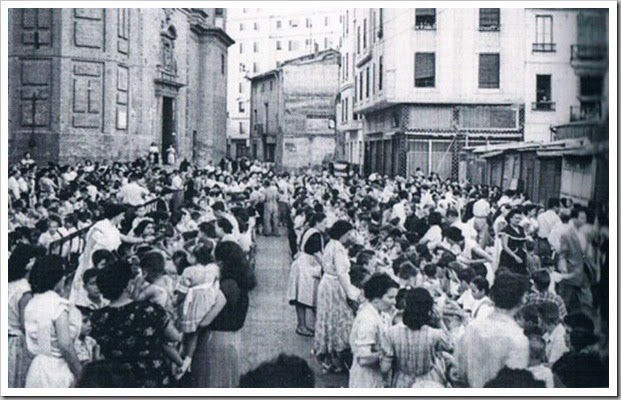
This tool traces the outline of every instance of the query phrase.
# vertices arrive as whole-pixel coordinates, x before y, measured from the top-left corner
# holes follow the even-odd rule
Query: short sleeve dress
[[[499,268],[507,268],[512,272],[524,275],[528,274],[526,263],[526,247],[525,249],[526,236],[522,227],[514,227],[508,224],[502,231],[508,238],[508,247],[521,259],[521,263],[519,263],[511,256],[503,250],[501,253],[500,258]]]
[[[91,317],[92,329],[91,335],[101,347],[101,353],[105,359],[119,361],[124,369],[130,373],[137,387],[152,388],[167,387],[171,384],[170,369],[165,361],[162,346],[166,341],[164,333],[169,320],[167,312],[159,305],[142,301],[136,301],[121,307],[108,307],[95,311]]]
[[[321,233],[313,228],[311,228],[302,235],[300,247],[300,251],[296,256],[290,267],[287,295],[291,305],[299,305],[315,309],[317,298],[317,289],[321,272],[321,265],[317,258],[323,250],[323,238]]]
[[[384,358],[392,361],[392,373],[391,388],[408,388],[418,381],[425,381],[430,380],[442,383],[442,377],[443,373],[437,365],[438,358],[437,353],[442,350],[447,350],[451,347],[450,340],[441,330],[432,328],[426,325],[417,330],[413,330],[404,324],[400,323],[389,328],[382,343],[382,352]]]
[[[53,291],[46,292],[34,295],[24,310],[24,324],[27,348],[35,356],[30,366],[25,383],[25,388],[69,388],[75,383],[75,378],[63,356],[60,350],[55,325],[56,320],[64,313],[68,314],[70,326],[70,338],[75,339],[80,331],[81,315],[75,307],[70,307],[68,301]]]
[[[379,352],[384,331],[385,325],[383,320],[376,308],[370,303],[366,302],[360,308],[353,324],[350,336],[350,343],[353,357],[352,366],[349,372],[349,388],[379,388],[383,387],[383,381],[379,363],[372,366],[364,366],[358,363],[358,357],[369,352]]]

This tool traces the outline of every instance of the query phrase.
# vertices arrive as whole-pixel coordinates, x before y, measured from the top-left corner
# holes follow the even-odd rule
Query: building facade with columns
[[[67,163],[87,159],[130,160],[147,155],[150,144],[155,141],[163,155],[170,145],[174,146],[180,159],[186,158],[202,165],[220,160],[226,153],[226,97],[228,48],[235,42],[225,33],[225,9],[68,9],[10,9],[9,14],[9,154],[11,162],[19,160],[25,151],[29,151],[37,161]]]

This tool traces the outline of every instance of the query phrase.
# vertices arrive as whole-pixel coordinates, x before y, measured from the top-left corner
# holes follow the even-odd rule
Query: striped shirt
[[[382,343],[382,352],[384,358],[392,360],[393,368],[393,379],[391,387],[410,387],[415,382],[416,378],[424,375],[430,372],[433,366],[436,355],[439,351],[448,350],[452,347],[448,335],[444,334],[441,330],[432,328],[426,325],[420,329],[415,331],[411,329],[402,323],[400,323],[389,328]]]

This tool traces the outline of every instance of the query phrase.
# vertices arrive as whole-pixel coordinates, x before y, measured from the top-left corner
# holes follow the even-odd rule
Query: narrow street
[[[286,296],[287,284],[291,259],[289,252],[287,239],[282,229],[280,237],[271,237],[257,236],[257,255],[256,268],[257,286],[250,294],[250,305],[246,322],[242,332],[243,344],[240,353],[242,360],[242,373],[254,368],[264,361],[272,359],[282,353],[295,355],[305,358],[315,373],[316,387],[347,387],[347,375],[322,375],[320,366],[311,352],[313,338],[308,338],[300,336],[295,333],[296,323],[295,307],[289,305]]]

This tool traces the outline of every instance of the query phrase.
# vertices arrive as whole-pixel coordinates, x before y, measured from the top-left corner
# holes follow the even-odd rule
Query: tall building
[[[339,82],[338,78],[340,55],[337,51],[329,49],[286,61],[280,67],[251,78],[251,96],[250,107],[252,111],[250,120],[252,128],[250,135],[252,158],[275,163],[277,170],[296,171],[305,171],[309,168],[319,167],[333,159],[336,148],[336,131],[335,100],[337,96]]]
[[[508,144],[503,146],[483,146],[471,150],[478,159],[470,177],[473,182],[509,188],[512,184],[527,194],[533,201],[545,203],[551,197],[565,197],[584,205],[593,202],[606,205],[609,200],[609,104],[608,9],[533,9],[525,9],[525,72],[523,81],[526,106],[525,136],[529,142]]]
[[[226,94],[228,48],[235,42],[225,33],[225,9],[118,9],[73,8],[69,9],[9,9],[9,153],[11,162],[19,160],[24,151],[30,151],[38,162],[51,161],[65,163],[88,159],[128,160],[147,155],[150,143],[155,142],[163,155],[170,144],[175,147],[179,158],[186,158],[200,165],[219,161],[226,153]]]
[[[350,28],[354,50],[344,64],[354,65],[353,74],[354,83],[353,112],[361,116],[364,135],[364,173],[376,172],[387,175],[409,175],[419,168],[425,173],[435,172],[446,178],[458,178],[461,147],[482,143],[522,140],[524,132],[524,110],[521,80],[514,77],[523,75],[521,23],[524,11],[520,9],[453,9],[418,8],[414,9],[353,9]]]
[[[445,178],[462,178],[471,171],[464,158],[465,148],[519,141],[548,142],[555,139],[554,127],[568,122],[603,119],[608,107],[608,63],[607,59],[608,21],[606,9],[505,9],[493,8],[449,9],[415,8],[411,9],[351,9],[345,12],[343,59],[341,66],[341,92],[336,114],[340,115],[339,130],[345,133],[349,163],[358,164],[362,158],[365,173],[377,172],[388,175],[409,175],[419,167],[424,173],[436,172]],[[491,182],[503,182],[502,168],[490,168]],[[360,121],[362,121],[362,134],[356,134]],[[363,144],[362,155],[355,150]]]
[[[342,43],[341,30],[342,19],[341,10],[324,8],[316,9],[268,9],[232,8],[227,10],[227,31],[236,42],[229,53],[228,78],[228,124],[227,131],[230,147],[229,155],[235,158],[250,154],[250,117],[252,111],[250,107],[250,78],[279,67],[284,61],[328,49],[339,49]]]
[[[337,100],[337,130],[344,143],[344,147],[343,151],[345,160],[358,172],[362,172],[363,158],[363,144],[362,120],[357,113],[354,113],[355,89],[356,85],[355,78],[356,67],[353,61],[353,56],[356,48],[355,35],[353,27],[353,21],[356,13],[353,9],[344,11],[342,29],[341,66],[339,74],[339,94]],[[382,35],[378,33],[373,37],[378,38]],[[378,75],[382,77],[382,72],[378,71]],[[378,12],[382,12],[381,8]]]

